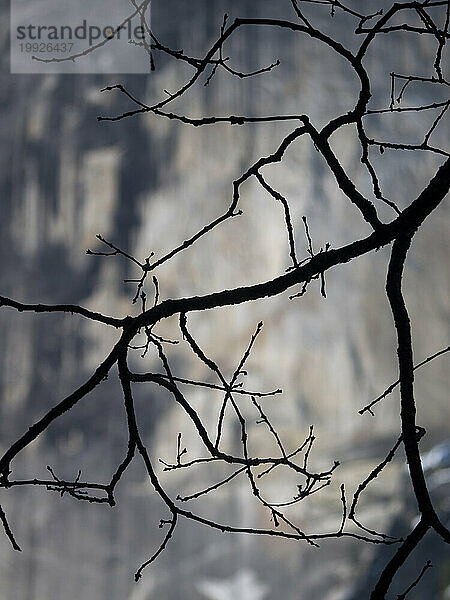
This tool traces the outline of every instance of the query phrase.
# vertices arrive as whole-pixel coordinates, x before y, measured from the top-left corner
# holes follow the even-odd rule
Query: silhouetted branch
[[[383,539],[393,539],[388,535],[374,531],[361,524],[361,522],[356,519],[355,512],[358,501],[361,494],[371,481],[377,478],[387,464],[392,461],[397,451],[403,440],[401,435],[384,460],[375,467],[364,481],[360,483],[355,493],[349,510],[348,517],[351,520],[361,529],[375,536],[379,536]]]
[[[402,593],[397,596],[397,600],[404,600],[408,594],[412,591],[414,587],[416,587],[423,577],[425,575],[426,571],[432,567],[432,565],[431,561],[427,561],[427,562],[422,569],[419,575],[409,587]]]
[[[420,513],[424,522],[429,525],[448,543],[450,542],[450,532],[441,522],[433,506],[426,483],[421,462],[417,436],[417,426],[415,420],[416,410],[413,386],[414,373],[410,318],[403,298],[402,287],[402,277],[407,254],[414,234],[414,230],[407,230],[397,237],[393,244],[386,285],[387,296],[391,307],[398,339],[398,353],[401,405],[402,436],[412,484]]]
[[[92,320],[118,328],[123,327],[125,320],[102,315],[102,314],[86,309],[77,305],[67,304],[54,305],[36,304],[24,304],[0,295],[0,307],[9,307],[21,312],[50,313],[57,312],[71,314],[77,314]]]
[[[384,600],[387,592],[395,575],[402,566],[407,558],[420,542],[428,530],[430,526],[421,519],[413,530],[403,542],[386,566],[380,576],[370,596],[370,600]]]
[[[0,504],[0,518],[6,535],[10,541],[12,546],[14,550],[21,552],[21,548],[20,547],[17,543],[7,520],[7,519],[6,515]]]
[[[382,400],[394,390],[399,384],[401,380],[397,380],[389,386],[384,392],[367,405],[360,410],[359,414],[363,414],[366,412],[370,412],[374,417],[374,414],[372,410],[373,406]],[[438,357],[450,351],[450,346],[447,347],[431,355],[421,362],[414,366],[414,371]]]
[[[308,4],[329,8],[332,16],[339,12],[357,24],[355,33],[361,35],[359,47],[353,52],[313,23],[306,15],[300,1],[291,0],[294,21],[268,18],[238,18],[229,23],[226,14],[218,37],[201,58],[165,45],[153,34],[145,13],[150,1],[131,0],[135,11],[114,32],[138,15],[146,36],[140,45],[148,54],[151,71],[155,68],[154,53],[160,53],[189,67],[190,76],[172,92],[165,91],[163,99],[145,103],[120,84],[106,86],[102,91],[123,94],[132,108],[121,114],[98,117],[99,121],[117,121],[143,113],[193,126],[285,123],[293,127],[267,156],[260,156],[233,181],[228,208],[151,262],[153,251],[143,262],[98,234],[97,238],[107,250],[87,250],[87,254],[105,257],[121,256],[140,270],[136,278],[124,280],[137,285],[132,304],[140,303],[138,315],[115,319],[76,305],[23,304],[0,295],[0,306],[23,312],[74,314],[121,330],[120,337],[107,356],[85,382],[44,414],[6,450],[0,461],[0,488],[37,486],[78,500],[115,505],[115,490],[133,461],[141,459],[154,492],[164,504],[170,518],[159,523],[169,528],[156,551],[136,570],[136,582],[144,570],[158,558],[174,535],[178,521],[183,518],[222,532],[258,535],[301,541],[317,547],[319,540],[346,537],[372,544],[401,544],[381,574],[371,595],[372,600],[384,598],[397,572],[431,527],[448,543],[450,534],[438,517],[429,494],[420,459],[419,442],[425,431],[415,421],[414,371],[450,350],[446,348],[413,365],[411,326],[402,291],[402,278],[409,247],[422,223],[440,204],[450,189],[450,154],[447,148],[430,145],[430,139],[448,115],[449,100],[433,99],[427,103],[414,102],[412,106],[398,106],[411,85],[429,85],[442,91],[450,85],[443,75],[443,49],[449,37],[450,3],[441,1],[415,1],[392,4],[385,12],[372,8],[367,14],[338,0],[302,0]],[[294,451],[287,446],[266,409],[257,399],[281,394],[281,390],[254,393],[244,388],[245,368],[263,324],[259,323],[230,378],[217,360],[207,356],[187,326],[187,313],[215,309],[273,297],[301,286],[291,298],[303,297],[309,283],[319,279],[322,297],[326,298],[325,275],[328,270],[392,244],[386,288],[398,341],[399,379],[359,412],[372,412],[372,408],[400,384],[401,406],[401,431],[396,443],[381,462],[358,484],[349,507],[344,484],[340,486],[342,511],[338,530],[317,535],[298,525],[281,510],[308,499],[328,486],[340,462],[336,461],[327,469],[316,473],[309,465],[315,438],[313,427]],[[315,40],[345,62],[360,86],[353,105],[318,129],[307,114],[232,115],[188,116],[180,109],[173,113],[170,105],[201,83],[212,85],[219,68],[240,79],[265,73],[269,77],[279,60],[247,73],[233,67],[223,49],[230,39],[251,27],[288,32]],[[243,213],[239,207],[243,185],[254,177],[265,192],[282,204],[291,265],[287,271],[261,283],[186,297],[162,299],[157,277],[153,276],[153,302],[148,302],[147,275],[194,245],[221,224]],[[73,481],[61,480],[49,466],[52,479],[10,479],[12,461],[54,423],[100,385],[117,364],[129,437],[121,459],[108,483],[81,482],[81,471]],[[363,221],[371,227],[370,235],[334,249],[328,243],[315,251],[307,219],[303,216],[308,258],[297,260],[294,226],[288,200],[266,181],[262,168],[279,164],[296,141],[306,139],[311,143],[347,200],[357,208]],[[159,387],[180,407],[202,445],[202,454],[186,460],[188,450],[182,443],[182,432],[177,433],[175,462],[161,461],[167,472],[207,467],[227,467],[223,475],[214,474],[215,482],[174,498],[163,486],[153,463],[152,452],[144,445],[134,407],[133,386],[139,382]],[[403,443],[421,519],[405,540],[398,540],[364,526],[356,518],[356,505],[367,488],[393,459]],[[428,36],[437,45],[432,76],[390,73],[390,103],[388,108],[373,108],[371,79],[366,60],[371,45],[382,34],[393,34],[398,31]],[[402,210],[384,195],[370,147],[406,151],[427,151],[446,158],[418,196]],[[246,474],[248,492],[267,514],[270,525],[266,528],[239,527],[207,518],[184,508],[186,504],[232,483],[240,474]],[[411,113],[418,117],[429,110],[438,110],[421,143],[404,143],[388,133],[385,141],[376,140],[366,133],[366,116]],[[397,214],[390,222],[381,222],[375,203],[358,190],[331,137],[345,126],[351,128],[360,147],[364,175],[369,179],[374,197],[391,207]],[[153,332],[158,323],[178,314],[181,334],[193,354],[218,381],[212,382],[177,375],[165,344],[178,344]],[[213,437],[189,398],[191,388],[221,391]],[[298,480],[288,499],[265,498],[263,483],[279,466],[289,470]],[[263,427],[261,432],[276,448],[274,456],[254,456],[251,451],[248,406]],[[142,350],[142,357],[154,352],[163,372],[132,373],[128,366],[130,350]],[[241,430],[237,449],[224,452],[221,442],[230,420]],[[4,511],[0,508],[0,519],[13,548],[20,550],[9,527]],[[108,42],[109,38],[74,56],[46,61],[76,60]],[[431,566],[428,562],[418,577],[399,598],[405,598]],[[410,13],[420,18],[419,26],[397,21]],[[433,11],[446,6],[444,26],[440,26]],[[358,533],[345,531],[350,520],[362,531]]]

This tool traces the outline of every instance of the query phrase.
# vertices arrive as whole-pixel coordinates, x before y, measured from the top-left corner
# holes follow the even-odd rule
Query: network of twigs
[[[155,104],[146,104],[120,85],[109,86],[102,91],[116,90],[130,99],[133,108],[119,115],[98,117],[100,121],[116,121],[146,113],[199,127],[223,123],[235,125],[281,121],[292,122],[294,127],[271,154],[260,158],[234,181],[229,209],[157,260],[152,252],[143,262],[99,235],[105,251],[87,251],[90,255],[121,256],[136,265],[140,276],[128,281],[137,285],[132,302],[141,304],[138,316],[117,318],[93,312],[77,305],[25,304],[0,296],[0,305],[21,311],[73,313],[120,330],[120,339],[92,375],[76,390],[58,403],[13,443],[0,460],[0,487],[5,489],[24,485],[39,486],[89,502],[115,504],[115,491],[130,463],[141,456],[152,486],[167,507],[168,515],[159,525],[168,529],[158,549],[136,570],[135,579],[166,549],[180,519],[187,519],[223,532],[243,533],[300,540],[315,546],[322,538],[350,537],[377,544],[398,544],[397,550],[380,575],[370,598],[384,598],[395,575],[430,528],[449,544],[450,532],[441,521],[430,498],[421,463],[419,443],[426,431],[415,423],[414,370],[450,350],[448,346],[414,366],[410,322],[401,287],[405,261],[416,231],[447,195],[450,185],[450,151],[432,143],[433,135],[446,118],[450,100],[418,105],[402,106],[410,86],[430,85],[445,91],[450,84],[444,77],[444,48],[449,37],[450,1],[419,1],[395,3],[386,10],[376,10],[366,15],[337,0],[291,0],[292,20],[237,18],[231,23],[225,15],[218,37],[202,59],[165,46],[155,35],[146,16],[150,0],[138,4],[133,0],[134,10],[147,34],[141,45],[148,54],[151,70],[155,68],[154,55],[160,52],[189,65],[194,70],[190,80]],[[391,244],[391,256],[385,285],[398,341],[399,379],[359,412],[368,412],[398,385],[401,398],[401,434],[384,460],[364,479],[348,502],[345,487],[341,486],[342,517],[339,529],[326,534],[307,533],[285,515],[283,508],[303,501],[328,486],[338,463],[319,473],[308,467],[314,439],[313,428],[295,450],[288,452],[263,405],[264,398],[282,392],[251,392],[243,387],[242,374],[262,326],[260,322],[232,376],[227,378],[218,364],[204,353],[188,327],[187,314],[247,302],[276,295],[294,288],[291,298],[303,296],[312,280],[319,280],[322,295],[326,297],[325,276],[328,269]],[[169,111],[169,105],[198,83],[209,85],[220,68],[241,79],[267,73],[278,67],[279,61],[247,74],[231,67],[225,51],[226,41],[248,26],[288,30],[317,40],[350,64],[361,88],[354,107],[330,121],[319,130],[307,115],[242,115],[193,117]],[[154,290],[152,306],[147,306],[149,275],[225,221],[241,214],[239,204],[242,184],[253,177],[283,208],[291,267],[277,277],[262,283],[198,296],[160,300],[158,279],[152,275]],[[55,421],[101,384],[116,365],[123,393],[128,431],[126,454],[107,484],[83,482],[80,473],[74,481],[62,481],[51,468],[49,480],[12,480],[11,461]],[[265,180],[263,168],[281,162],[287,149],[301,138],[309,138],[328,166],[342,192],[358,210],[371,231],[367,236],[335,249],[328,244],[315,253],[307,221],[303,218],[309,256],[302,260],[297,257],[294,230],[288,200]],[[133,399],[133,385],[149,382],[166,390],[192,423],[203,444],[205,455],[186,462],[180,433],[176,441],[176,457],[173,464],[164,463],[167,471],[187,469],[194,465],[213,462],[235,466],[233,473],[207,488],[185,496],[171,497],[161,484],[152,457],[141,436]],[[366,527],[356,518],[356,506],[363,491],[382,471],[403,444],[420,517],[406,539],[395,539]],[[385,108],[371,108],[371,80],[363,61],[378,36],[400,32],[433,37],[436,43],[435,60],[429,75],[390,73],[390,104]],[[443,157],[443,163],[424,188],[403,210],[384,196],[370,156],[371,148],[434,153]],[[241,474],[246,477],[255,500],[265,508],[270,524],[266,529],[239,527],[215,521],[184,507],[188,503],[224,486]],[[366,135],[365,121],[375,115],[402,113],[434,112],[435,118],[421,140],[414,144],[393,139],[375,140]],[[216,383],[180,378],[173,372],[167,350],[170,342],[153,331],[159,322],[177,314],[183,341],[216,379]],[[362,194],[351,180],[330,145],[330,137],[342,127],[354,126],[361,146],[361,160],[372,183],[374,201]],[[357,52],[352,52],[313,24],[304,12],[306,3],[341,12],[356,23],[355,34],[362,39]],[[279,454],[268,457],[251,456],[248,441],[248,417],[244,417],[240,402],[243,397],[251,400],[256,417],[275,441]],[[279,465],[289,468],[299,480],[296,492],[289,501],[269,502],[260,491],[258,481],[269,476]],[[214,434],[208,431],[189,400],[189,388],[207,388],[224,393]],[[161,373],[132,373],[128,363],[130,351],[155,352],[161,364]],[[229,411],[240,426],[240,453],[230,454],[223,449],[222,438]],[[387,204],[395,214],[389,222],[380,221],[376,202]],[[6,534],[16,550],[20,549],[1,507],[0,515]],[[428,562],[417,578],[400,597],[405,598],[429,568]],[[396,18],[418,17],[420,25],[398,22]],[[96,45],[70,60],[96,50]]]

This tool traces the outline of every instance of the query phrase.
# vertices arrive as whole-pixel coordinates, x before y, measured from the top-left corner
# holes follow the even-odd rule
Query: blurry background
[[[1,293],[24,302],[77,303],[111,315],[135,314],[134,288],[121,282],[138,273],[120,258],[87,257],[85,248],[98,249],[97,232],[143,260],[153,250],[158,258],[229,206],[232,182],[256,159],[274,151],[290,127],[282,124],[193,128],[147,115],[112,123],[97,123],[96,116],[119,114],[130,106],[118,93],[99,94],[100,87],[119,82],[148,103],[163,96],[163,88],[172,91],[191,73],[184,65],[157,54],[154,74],[127,76],[9,75],[7,26],[2,28],[0,112]],[[317,598],[332,600],[367,597],[367,591],[393,551],[344,539],[324,542],[318,550],[301,543],[226,535],[181,522],[170,546],[136,586],[133,571],[154,551],[162,537],[158,522],[167,515],[148,483],[138,460],[119,487],[117,508],[86,504],[39,489],[14,489],[0,495],[23,552],[14,554],[4,536],[0,537],[0,595],[7,600],[150,600],[224,600],[235,597],[247,600]],[[397,379],[395,334],[384,289],[389,250],[382,250],[327,273],[327,300],[313,283],[304,298],[290,301],[289,294],[237,307],[189,315],[189,328],[205,351],[231,376],[259,320],[266,324],[247,366],[246,388],[265,391],[282,386],[284,394],[263,403],[290,450],[296,448],[314,423],[317,439],[309,465],[319,470],[341,460],[332,487],[289,512],[308,533],[330,531],[340,526],[340,482],[351,493],[393,445],[399,434],[399,400],[396,392],[378,406],[375,418],[357,411]],[[302,36],[266,28],[241,29],[226,49],[235,66],[248,71],[281,60],[273,72],[243,81],[220,71],[207,88],[201,83],[174,108],[189,115],[307,113],[316,127],[354,106],[359,84],[344,62],[317,43]],[[2,452],[36,419],[89,376],[116,338],[117,332],[74,316],[20,314],[4,309],[0,313],[0,448]],[[162,298],[199,294],[270,279],[290,266],[281,206],[251,181],[242,188],[242,216],[224,224],[157,272]],[[84,479],[106,481],[125,452],[127,438],[120,390],[114,373],[13,463],[15,477],[47,476],[47,464],[62,478],[72,479],[81,468]],[[264,170],[267,180],[290,200],[299,257],[308,255],[301,217],[306,214],[316,250],[329,241],[334,248],[369,233],[357,210],[342,195],[311,143],[306,139],[291,146],[282,164]],[[416,363],[448,344],[448,207],[444,202],[418,232],[407,264],[406,295],[412,319]],[[295,18],[288,2],[238,0],[153,1],[152,27],[163,43],[200,57],[218,35],[223,15]],[[372,78],[374,107],[385,108],[389,105],[390,72],[431,75],[436,45],[431,36],[402,35],[379,38],[365,61]],[[360,504],[360,519],[369,527],[396,535],[408,533],[416,513],[401,451],[381,479],[370,487]],[[175,460],[177,432],[182,432],[189,459],[204,453],[184,416],[163,392],[144,385],[136,388],[137,408],[153,460]],[[429,153],[373,153],[385,195],[404,208],[414,199],[442,161]],[[416,379],[418,422],[428,430],[421,447],[427,451],[448,439],[448,364],[443,356],[421,370]],[[197,511],[229,523],[269,526],[269,515],[254,503],[246,480],[237,478],[233,484],[198,502]],[[409,585],[429,558],[436,564],[410,598],[448,598],[450,563],[437,539],[430,534],[397,578],[397,594]],[[373,137],[420,141],[435,115],[405,115],[367,118],[368,133]],[[333,145],[351,177],[363,192],[370,194],[370,181],[360,163],[361,150],[351,127],[335,136]],[[164,474],[160,465],[161,480],[172,495],[194,492],[223,477],[226,472],[208,468]],[[333,20],[327,8],[313,5],[314,22],[353,48],[353,23],[338,12]],[[167,350],[176,375],[212,380],[182,343]],[[207,424],[214,425],[221,396],[190,388],[189,398]],[[273,500],[286,501],[296,493],[296,482],[280,470],[263,491]],[[431,491],[445,521],[450,511],[445,492],[448,471],[441,469],[430,476]],[[268,454],[272,442],[254,418],[249,431],[254,454]],[[439,100],[437,89],[411,86],[404,105]],[[153,353],[141,360],[136,352],[136,371],[161,369]],[[176,318],[160,325],[158,333],[180,339]],[[229,415],[226,442],[231,448],[240,432]],[[436,133],[435,146],[448,135],[448,120]],[[380,205],[380,216],[389,220],[395,213]],[[8,23],[8,9],[2,4],[2,22]]]

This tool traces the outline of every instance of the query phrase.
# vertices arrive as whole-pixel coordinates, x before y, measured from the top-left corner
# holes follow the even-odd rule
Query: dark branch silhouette
[[[173,60],[182,61],[193,70],[192,76],[174,92],[151,104],[144,103],[119,83],[101,91],[120,93],[132,103],[130,109],[120,114],[98,117],[99,121],[118,121],[144,113],[198,127],[223,123],[242,126],[282,121],[292,124],[292,129],[269,155],[258,159],[233,182],[229,208],[157,259],[152,252],[142,261],[100,235],[96,236],[107,250],[86,252],[97,257],[123,257],[139,271],[137,276],[125,282],[137,285],[132,304],[141,299],[142,309],[137,316],[114,318],[73,305],[25,304],[0,296],[0,307],[39,313],[68,313],[117,328],[122,334],[103,361],[86,381],[28,428],[6,451],[0,460],[0,488],[39,486],[81,501],[115,504],[115,491],[131,462],[141,459],[156,495],[164,502],[167,515],[159,525],[167,529],[159,546],[134,574],[137,582],[146,567],[155,561],[173,538],[180,520],[186,519],[223,532],[270,536],[301,541],[316,546],[322,539],[347,537],[374,544],[399,544],[398,549],[380,575],[371,595],[372,600],[384,598],[401,566],[431,528],[448,544],[450,533],[440,520],[431,500],[421,464],[419,443],[426,431],[416,424],[416,403],[413,383],[415,370],[449,351],[449,346],[414,366],[410,321],[402,290],[402,279],[409,250],[417,231],[444,199],[450,188],[450,150],[429,142],[448,115],[449,99],[419,105],[399,106],[411,87],[430,84],[441,91],[448,90],[449,82],[443,77],[443,50],[449,35],[450,2],[414,1],[394,4],[386,11],[376,9],[366,15],[337,0],[292,0],[293,21],[268,18],[238,18],[229,24],[225,15],[218,37],[201,59],[167,46],[156,38],[144,14],[148,3],[133,4],[147,35],[142,45],[149,56],[151,69],[155,68],[154,55],[162,53]],[[294,292],[291,298],[304,296],[311,281],[319,279],[322,296],[326,297],[325,274],[332,268],[388,245],[392,245],[386,287],[397,337],[399,377],[386,391],[360,411],[373,413],[372,408],[399,384],[401,400],[399,436],[388,454],[357,487],[349,504],[343,484],[341,490],[342,513],[337,531],[321,533],[308,532],[288,518],[282,508],[306,501],[328,485],[340,463],[334,462],[325,471],[315,472],[309,465],[315,439],[313,427],[293,452],[287,450],[262,401],[282,391],[248,391],[244,386],[245,368],[263,324],[259,323],[231,376],[202,350],[188,324],[188,314],[273,297],[287,290]],[[171,111],[170,105],[196,85],[212,85],[219,68],[240,79],[257,76],[268,77],[279,64],[278,59],[247,74],[233,67],[225,51],[226,42],[251,27],[271,28],[313,38],[348,63],[360,87],[352,108],[332,119],[319,130],[307,115],[244,115],[192,117]],[[206,236],[226,221],[242,214],[239,204],[243,184],[254,177],[263,191],[281,204],[287,236],[286,251],[292,264],[287,271],[265,282],[195,296],[161,300],[158,279],[153,275],[154,305],[147,307],[147,276]],[[118,369],[129,437],[124,457],[107,483],[83,483],[80,471],[74,481],[61,480],[50,466],[51,479],[11,479],[13,460],[57,420],[84,399],[106,378],[114,366]],[[309,140],[334,178],[336,184],[369,229],[366,236],[334,249],[329,243],[315,252],[306,215],[303,219],[308,255],[304,260],[298,260],[289,200],[271,185],[263,172],[265,167],[282,162],[286,151],[300,139]],[[186,461],[181,434],[177,436],[175,463],[163,462],[168,472],[213,462],[231,468],[215,483],[172,498],[158,478],[151,450],[144,444],[134,406],[133,387],[139,383],[161,387],[184,412],[202,443],[204,455]],[[380,475],[402,444],[405,450],[420,519],[410,535],[400,540],[366,527],[356,517],[356,505],[367,486]],[[388,82],[390,104],[386,107],[371,106],[371,78],[364,62],[370,47],[383,35],[394,35],[398,32],[432,36],[438,44],[430,76],[391,73]],[[382,193],[379,175],[370,156],[373,147],[403,151],[428,151],[445,158],[418,196],[402,210]],[[268,528],[239,527],[207,518],[184,506],[221,489],[239,476],[247,478],[250,495],[267,512]],[[366,123],[371,117],[410,112],[418,115],[426,111],[437,111],[431,126],[423,132],[423,139],[414,144],[393,138],[375,140],[366,133]],[[153,329],[160,321],[179,314],[179,332],[183,342],[208,372],[213,381],[202,381],[176,376],[165,344],[178,343],[158,336]],[[361,145],[361,161],[371,184],[374,199],[363,194],[343,167],[330,139],[337,130],[352,126]],[[360,46],[354,53],[309,21],[302,4],[318,5],[316,9],[329,8],[332,16],[339,10],[353,25]],[[214,433],[210,432],[189,400],[190,388],[214,390],[223,393]],[[290,498],[268,499],[257,485],[280,466],[287,468],[300,480]],[[241,407],[247,400],[255,418],[277,449],[273,456],[253,456],[249,444],[248,417]],[[130,350],[154,351],[162,372],[133,373],[128,366]],[[223,434],[230,421],[239,424],[239,450],[233,454],[224,449]],[[20,550],[1,507],[0,520],[14,549]],[[380,219],[379,202],[389,206],[395,214],[390,222]],[[394,17],[419,16],[420,26],[394,23]],[[429,569],[428,563],[414,583],[398,598],[404,598]],[[145,344],[134,340],[145,333]],[[444,10],[444,26],[437,22]]]

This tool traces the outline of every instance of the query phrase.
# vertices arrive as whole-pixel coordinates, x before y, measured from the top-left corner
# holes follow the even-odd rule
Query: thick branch
[[[76,305],[68,304],[53,305],[37,304],[24,304],[0,295],[0,307],[4,306],[12,308],[20,312],[25,312],[48,313],[56,312],[72,314],[78,314],[91,320],[103,323],[118,328],[124,325],[124,319],[119,319],[107,316],[97,313]]]
[[[118,343],[114,347],[108,356],[99,366],[91,377],[75,391],[60,402],[29,428],[5,453],[0,460],[0,479],[7,481],[9,473],[10,463],[14,457],[33,441],[44,431],[48,428],[53,421],[72,409],[78,402],[88,394],[106,378],[109,371],[117,359],[119,350],[128,344],[129,333],[124,332]]]
[[[398,549],[383,571],[375,587],[370,596],[370,600],[384,600],[393,578],[411,553],[427,532],[430,526],[422,519]]]
[[[389,224],[381,226],[368,237],[351,243],[338,249],[330,249],[326,252],[315,255],[308,263],[270,281],[250,286],[221,291],[203,296],[196,296],[174,300],[169,299],[143,313],[134,319],[134,325],[137,329],[154,323],[175,314],[210,309],[222,306],[233,305],[280,294],[296,284],[306,281],[336,265],[348,262],[354,258],[389,244],[404,230],[416,229],[424,220],[440,203],[448,192],[450,187],[450,159],[447,159],[423,191],[402,214]]]
[[[402,278],[405,261],[415,229],[404,232],[401,236],[396,239],[393,245],[387,278],[386,289],[392,312],[397,333],[401,407],[402,435],[412,483],[420,512],[424,523],[431,526],[442,536],[445,541],[450,542],[450,533],[441,523],[434,509],[429,495],[421,462],[417,436],[416,432],[417,428],[415,419],[416,411],[413,386],[414,374],[411,329],[410,320],[404,300],[402,290]]]

